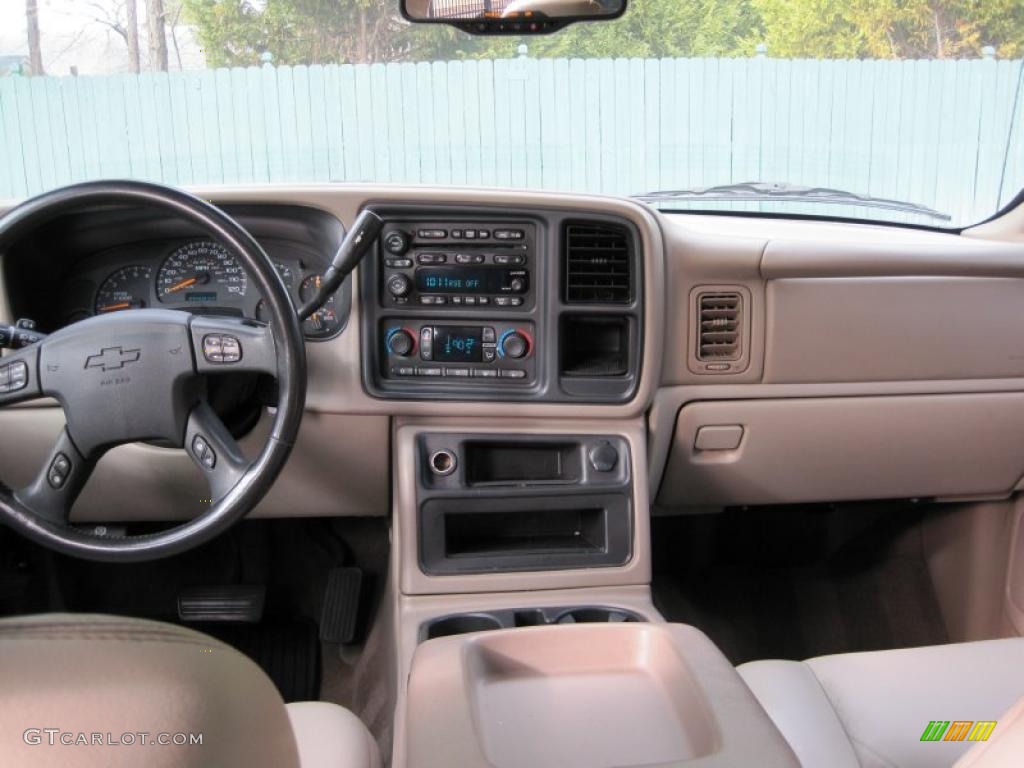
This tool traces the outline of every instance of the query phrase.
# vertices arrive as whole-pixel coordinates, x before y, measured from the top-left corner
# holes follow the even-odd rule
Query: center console
[[[531,627],[442,637],[422,643],[413,657],[393,764],[409,768],[587,768],[595,766],[753,766],[797,768],[800,762],[730,663],[703,633],[686,625],[621,623]]]
[[[366,388],[373,396],[404,399],[531,400],[566,402],[626,402],[636,390],[641,357],[642,277],[637,232],[631,223],[607,217],[587,217],[550,211],[502,211],[443,207],[427,210],[401,206],[380,211],[386,222],[375,251],[362,265]]]
[[[632,464],[628,443],[617,435],[481,435],[444,432],[420,434],[417,449],[419,471],[417,494],[420,568],[429,575],[538,571],[622,566],[633,554]]]

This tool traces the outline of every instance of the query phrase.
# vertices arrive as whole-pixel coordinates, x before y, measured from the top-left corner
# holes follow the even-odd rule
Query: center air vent
[[[698,302],[699,341],[697,357],[700,361],[730,361],[739,359],[741,354],[742,299],[740,294],[728,292],[714,292],[700,295]]]
[[[565,292],[566,301],[570,303],[625,304],[632,300],[630,237],[624,228],[605,224],[571,223],[566,225],[564,234]]]

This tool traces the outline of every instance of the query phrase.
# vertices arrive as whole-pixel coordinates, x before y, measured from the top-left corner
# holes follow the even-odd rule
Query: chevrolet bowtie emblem
[[[85,369],[100,368],[105,372],[122,369],[128,364],[138,361],[141,355],[141,349],[132,349],[126,350],[121,347],[102,348],[100,353],[88,357],[85,364]]]

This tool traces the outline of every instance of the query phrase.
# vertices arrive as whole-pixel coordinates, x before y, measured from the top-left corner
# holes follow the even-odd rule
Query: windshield
[[[719,210],[836,216],[947,227],[967,226],[994,215],[1024,188],[1024,5],[1020,0],[633,0],[620,20],[577,24],[552,35],[515,38],[470,36],[444,25],[407,23],[396,0],[9,0],[0,4],[0,197],[19,198],[84,179],[130,177],[177,185],[266,182],[371,182],[509,187],[638,196],[665,211]],[[505,0],[420,0],[426,14],[499,12]]]

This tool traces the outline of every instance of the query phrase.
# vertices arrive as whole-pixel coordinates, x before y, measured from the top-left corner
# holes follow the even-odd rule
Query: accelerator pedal
[[[349,644],[355,639],[362,582],[362,570],[355,567],[334,567],[329,572],[324,597],[320,625],[320,640],[325,643],[338,644]]]

